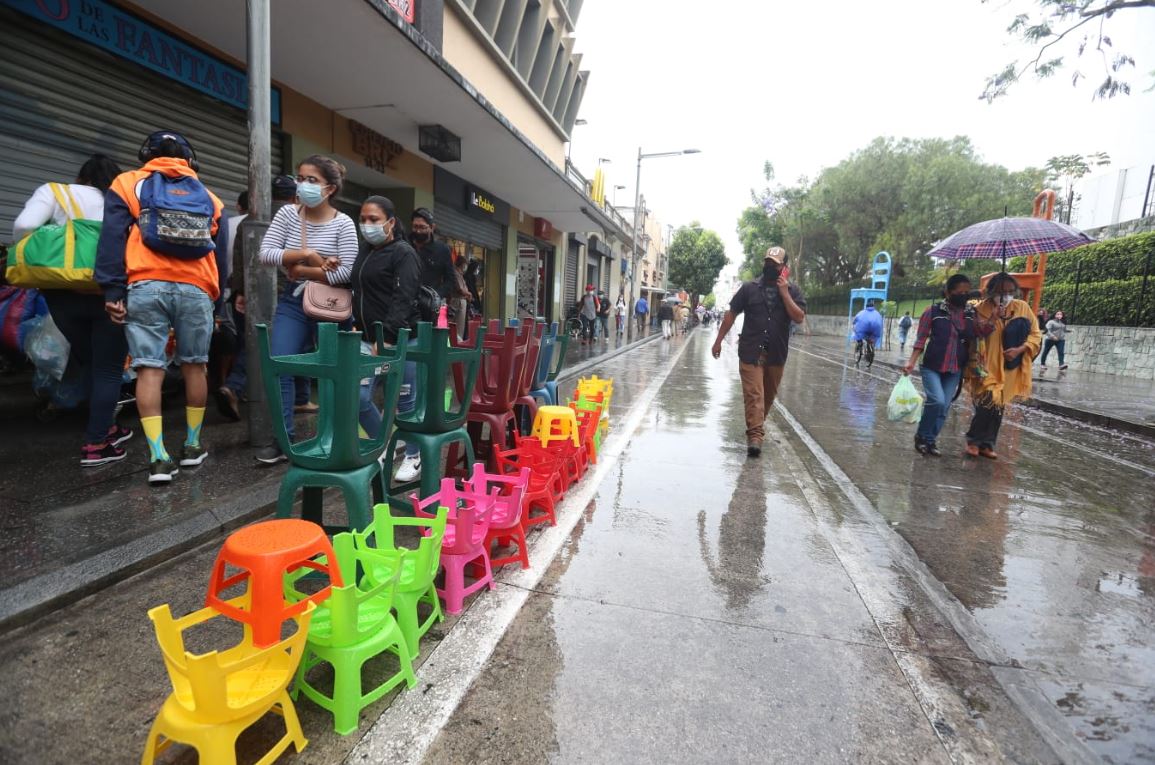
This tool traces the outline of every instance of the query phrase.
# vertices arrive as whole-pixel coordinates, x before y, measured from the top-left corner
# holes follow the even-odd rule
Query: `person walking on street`
[[[578,313],[582,328],[582,344],[588,344],[593,342],[595,322],[599,311],[599,302],[594,290],[594,285],[588,284],[584,294],[579,301],[579,309]]]
[[[900,319],[898,323],[900,348],[900,353],[904,353],[904,347],[907,340],[909,331],[913,324],[913,321],[909,310]]]
[[[991,277],[986,289],[986,297],[976,307],[976,332],[981,338],[976,356],[977,368],[969,371],[968,383],[975,406],[975,413],[966,436],[967,442],[965,453],[970,456],[982,456],[992,460],[998,457],[995,447],[1005,408],[1015,400],[1029,397],[1032,387],[1031,362],[1040,352],[1041,336],[1036,317],[1029,304],[1016,297],[1020,288],[1014,277],[1004,271]]]
[[[411,218],[410,240],[421,264],[421,284],[435,290],[446,304],[457,294],[458,276],[451,251],[447,244],[434,238],[436,228],[432,212],[425,208],[417,208]]]
[[[966,305],[972,284],[966,275],[957,273],[949,278],[943,293],[944,301],[930,306],[921,315],[911,357],[902,370],[904,375],[912,374],[921,356],[920,369],[926,400],[914,440],[915,450],[924,455],[942,456],[936,442],[966,367],[976,338],[974,310]]]
[[[619,293],[614,309],[616,318],[616,327],[617,335],[620,339],[625,331],[627,319],[627,308],[623,293]]]
[[[661,325],[662,334],[664,339],[670,339],[673,334],[673,323],[675,315],[672,303],[668,301],[663,301],[658,310],[657,317]]]
[[[1041,308],[1037,315],[1038,325],[1041,331],[1045,328],[1051,317],[1050,311],[1046,308]]]
[[[273,319],[270,343],[272,356],[300,354],[311,351],[315,346],[318,321],[304,311],[303,296],[308,281],[334,286],[347,285],[358,250],[356,227],[349,216],[333,207],[332,200],[340,191],[345,179],[345,167],[329,157],[313,155],[301,162],[297,169],[297,199],[302,204],[282,206],[276,213],[261,242],[260,260],[264,265],[278,267],[285,276],[277,304]],[[291,377],[280,377],[283,420],[290,440],[294,439],[295,380]],[[274,464],[287,458],[276,444],[258,449],[254,459],[263,464]]]
[[[1040,366],[1040,371],[1047,371],[1046,361],[1052,348],[1057,349],[1060,371],[1068,370],[1068,366],[1065,362],[1065,335],[1067,331],[1067,326],[1065,322],[1065,312],[1061,311],[1056,311],[1052,319],[1046,322],[1045,327],[1046,332]]]
[[[738,340],[739,369],[743,392],[748,457],[760,457],[764,437],[764,422],[774,402],[788,355],[791,322],[801,323],[805,318],[806,303],[801,289],[789,282],[783,270],[787,262],[785,250],[780,247],[769,247],[764,258],[763,273],[759,279],[743,284],[731,301],[730,307],[723,317],[712,351],[714,359],[720,358],[723,342],[739,314],[745,314],[744,324]]]
[[[609,320],[613,307],[604,292],[599,292],[598,296],[599,304],[597,315],[597,319],[602,339],[604,343],[608,343],[609,337]]]
[[[200,466],[209,454],[200,441],[208,390],[207,365],[213,325],[213,304],[222,291],[213,241],[218,231],[223,203],[200,183],[195,150],[184,136],[170,131],[157,131],[146,138],[138,153],[142,168],[117,175],[105,196],[104,218],[93,276],[104,292],[105,309],[113,322],[124,325],[129,354],[137,374],[136,403],[150,451],[149,484],[169,483],[180,470],[163,445],[162,388],[168,363],[165,350],[171,330],[175,335],[175,360],[180,366],[185,388],[187,434],[179,458],[180,467]],[[169,200],[178,198],[182,214],[176,217],[170,212],[178,203]]]
[[[635,314],[637,323],[637,327],[639,336],[643,335],[646,328],[647,318],[649,311],[649,306],[646,297],[639,297],[635,305]]]
[[[109,316],[100,295],[64,289],[45,289],[41,291],[53,321],[69,344],[71,357],[77,365],[89,403],[88,416],[80,460],[81,467],[93,467],[125,459],[126,451],[122,445],[133,436],[133,430],[117,425],[115,415],[122,387],[124,363],[128,353],[124,327]],[[36,189],[14,221],[13,240],[19,241],[41,226],[52,223],[60,225],[74,218],[103,221],[105,194],[121,170],[109,157],[94,153],[80,168],[72,184],[43,184]],[[69,209],[65,208],[57,198],[53,186],[62,194]]]

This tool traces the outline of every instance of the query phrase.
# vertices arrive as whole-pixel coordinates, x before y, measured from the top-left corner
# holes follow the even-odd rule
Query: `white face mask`
[[[1002,294],[998,296],[998,302],[1000,306],[1005,307],[1009,306],[1014,299],[1014,294]]]

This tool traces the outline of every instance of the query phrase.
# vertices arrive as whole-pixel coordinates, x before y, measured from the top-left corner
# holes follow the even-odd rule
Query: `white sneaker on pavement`
[[[407,455],[403,460],[395,476],[395,480],[402,483],[407,483],[415,480],[420,476],[421,470],[421,460],[420,455]]]

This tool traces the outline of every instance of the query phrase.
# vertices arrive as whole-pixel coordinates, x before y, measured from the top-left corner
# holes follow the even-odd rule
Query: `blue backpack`
[[[213,198],[203,184],[196,177],[180,175],[172,178],[161,172],[152,172],[142,183],[138,194],[141,208],[138,224],[144,246],[155,252],[183,260],[195,260],[212,253],[216,248],[211,231],[216,210]]]

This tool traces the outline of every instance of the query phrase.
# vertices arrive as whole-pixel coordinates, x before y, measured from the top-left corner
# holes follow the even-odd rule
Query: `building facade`
[[[580,276],[613,286],[613,243],[630,238],[619,218],[590,198],[589,189],[566,172],[565,148],[590,76],[580,68],[573,30],[581,0],[276,0],[271,14],[273,172],[293,173],[298,162],[315,152],[332,156],[346,165],[349,177],[336,205],[353,216],[370,193],[392,198],[404,223],[418,206],[433,210],[439,235],[457,255],[473,263],[481,311],[488,319],[530,315],[562,319],[571,231],[584,240]],[[94,152],[106,153],[126,169],[136,166],[140,141],[154,130],[169,129],[185,133],[198,151],[202,180],[230,206],[247,184],[248,152],[245,4],[223,0],[189,3],[178,0],[0,0],[0,158],[9,169],[0,179],[0,241],[10,240],[12,221],[36,186],[49,181],[71,181],[84,160]]]

